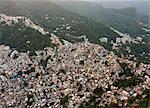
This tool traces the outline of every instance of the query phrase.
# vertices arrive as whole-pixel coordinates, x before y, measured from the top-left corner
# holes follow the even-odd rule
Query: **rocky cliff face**
[[[75,44],[62,45],[54,49],[50,48],[46,48],[31,55],[29,52],[25,53],[20,53],[11,49],[7,46],[1,45],[0,50],[0,107],[34,107],[52,107],[56,108],[65,107],[71,108],[78,107],[83,107],[87,106],[94,107],[103,107],[115,105],[117,106],[126,107],[130,105],[129,103],[130,99],[135,98],[141,100],[147,98],[148,94],[144,93],[150,89],[150,80],[149,75],[150,65],[139,64],[122,58],[117,57],[114,53],[108,51],[101,46],[95,44],[87,43],[77,43]],[[141,105],[137,102],[136,104],[132,102],[132,106]]]

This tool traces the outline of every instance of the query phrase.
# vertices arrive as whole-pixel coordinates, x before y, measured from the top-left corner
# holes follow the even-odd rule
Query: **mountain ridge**
[[[90,3],[88,2],[78,2],[74,1],[72,2],[56,2],[61,6],[62,6],[67,9],[77,13],[81,15],[92,19],[98,22],[102,22],[119,30],[123,32],[124,33],[128,33],[132,35],[140,35],[145,34],[145,33],[138,24],[137,22],[137,18],[131,18],[131,17],[124,14],[123,15],[123,11],[128,13],[129,14],[127,9],[121,9],[121,11],[120,13],[112,10],[115,10],[120,11],[116,9],[111,9],[102,7],[101,5],[95,2]],[[136,16],[136,12],[135,7],[134,10]],[[138,21],[141,20],[139,17]],[[132,10],[130,9],[129,9],[130,11]],[[146,22],[148,22],[147,20]],[[134,13],[133,14],[134,16]],[[148,21],[148,18],[147,19]]]

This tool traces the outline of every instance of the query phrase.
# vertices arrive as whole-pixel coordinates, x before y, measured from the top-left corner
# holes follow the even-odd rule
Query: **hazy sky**
[[[148,0],[62,0],[63,1],[150,1]],[[31,1],[47,1],[45,0],[28,0]],[[21,0],[6,0],[9,1],[23,1]],[[57,0],[53,0],[56,1],[57,1]],[[50,1],[52,0],[48,0]],[[59,0],[60,2],[61,0]],[[0,0],[0,1],[1,1],[2,0]]]
[[[85,1],[149,1],[147,0],[82,0]],[[72,0],[72,1],[73,1],[74,0]]]
[[[150,1],[148,0],[77,0],[80,1]],[[69,1],[78,1],[76,0],[66,0]]]

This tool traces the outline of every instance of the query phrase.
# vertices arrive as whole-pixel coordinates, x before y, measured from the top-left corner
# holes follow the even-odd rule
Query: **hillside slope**
[[[18,53],[17,57],[13,58],[8,54],[13,50],[9,48],[9,46],[0,45],[0,56],[1,60],[0,65],[0,85],[0,96],[1,94],[0,103],[0,107],[4,108],[7,107],[18,107],[45,108],[49,107],[68,108],[115,108],[121,107],[130,108],[134,107],[135,105],[141,108],[146,108],[149,104],[149,100],[150,80],[149,75],[150,65],[140,64],[139,65],[135,62],[122,58],[117,57],[114,53],[110,52],[99,45],[88,43],[89,44],[81,43],[74,44],[70,45],[69,44],[69,48],[64,45],[60,47],[56,50],[51,48],[46,48],[36,55],[32,57],[27,54],[29,53]],[[10,54],[14,56],[14,51]]]
[[[145,32],[144,32],[138,24],[137,20],[134,19],[136,18],[131,18],[135,15],[137,15],[137,10],[136,12],[135,8],[131,8],[120,10],[115,9],[115,12],[114,9],[105,8],[100,5],[95,3],[83,2],[75,2],[77,1],[69,2],[59,2],[61,1],[57,2],[57,3],[67,9],[77,13],[83,16],[85,16],[89,18],[93,19],[98,22],[101,22],[108,25],[113,27],[118,30],[124,33],[128,33],[132,35],[142,35],[147,33]]]
[[[50,46],[52,47],[51,41],[49,37],[49,33],[45,31],[44,30],[44,29],[37,25],[32,22],[29,18],[21,16],[13,17],[15,16],[7,16],[3,14],[0,14],[0,44],[10,45],[11,47],[16,49],[20,51],[32,50],[33,51],[45,48],[45,47]]]
[[[53,33],[60,38],[63,39],[67,40],[71,42],[77,42],[82,41],[84,40],[79,37],[84,36],[86,36],[89,40],[91,42],[95,43],[99,43],[99,37],[104,37],[102,36],[108,37],[109,41],[112,40],[118,36],[116,33],[115,33],[108,27],[103,24],[95,22],[94,20],[88,19],[79,15],[66,10],[60,6],[55,4],[56,3],[46,1],[42,2],[38,1],[39,2],[32,2],[28,1],[28,2],[23,1],[21,2],[2,2],[4,3],[0,4],[1,8],[1,13],[8,15],[17,16],[23,16],[28,17],[36,24],[37,24],[42,27],[47,31],[50,33]]]

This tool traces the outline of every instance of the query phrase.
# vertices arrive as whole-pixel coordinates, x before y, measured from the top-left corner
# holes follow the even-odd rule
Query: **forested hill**
[[[95,43],[99,43],[99,38],[102,37],[106,37],[110,40],[108,41],[115,39],[118,35],[111,30],[110,28],[105,25],[101,23],[98,23],[91,19],[89,19],[73,12],[71,12],[56,4],[52,2],[48,1],[38,1],[34,2],[28,1],[20,1],[14,2],[2,1],[0,5],[1,9],[1,11],[0,13],[5,14],[9,16],[24,16],[29,18],[36,24],[43,28],[51,34],[52,33],[53,33],[60,38],[63,39],[67,40],[71,42],[76,42],[83,41],[83,39],[77,37],[79,37],[85,35],[89,40],[91,42]],[[22,34],[14,29],[14,31],[17,35],[21,37],[23,35]],[[1,37],[6,36],[6,30],[5,32]],[[12,35],[7,33],[7,36],[11,36]],[[32,33],[32,35],[37,35],[33,33]],[[4,32],[3,29],[2,32]]]
[[[94,20],[98,22],[101,22],[108,25],[113,27],[118,30],[124,33],[128,33],[132,35],[141,35],[146,34],[146,32],[142,30],[140,25],[138,24],[142,21],[144,22],[142,23],[148,22],[148,20],[147,16],[144,16],[140,14],[139,15],[137,11],[134,7],[130,7],[125,9],[111,9],[102,7],[101,5],[97,3],[81,2],[77,1],[67,2],[59,2],[61,1],[57,2],[57,3],[67,9],[77,13],[81,15],[85,16]]]

